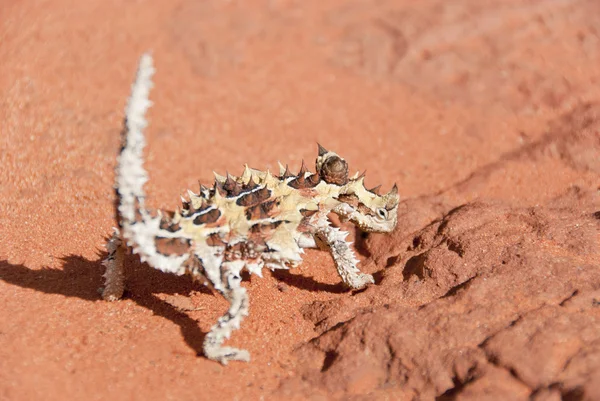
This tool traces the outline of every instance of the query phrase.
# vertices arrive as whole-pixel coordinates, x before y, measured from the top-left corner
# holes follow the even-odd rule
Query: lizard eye
[[[386,209],[382,208],[378,208],[376,212],[378,216],[379,217],[383,219],[387,219],[388,214]]]

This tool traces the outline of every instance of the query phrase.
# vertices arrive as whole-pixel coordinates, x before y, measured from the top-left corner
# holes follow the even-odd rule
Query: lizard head
[[[341,217],[349,220],[365,231],[372,232],[390,232],[395,228],[397,221],[397,209],[399,201],[398,189],[396,185],[385,195],[378,195],[378,187],[369,190],[364,187],[364,176],[348,178],[348,166],[346,161],[335,153],[327,150],[319,145],[319,154],[316,161],[316,169],[321,179],[331,185],[339,186],[339,192],[335,198],[339,203],[331,210]]]

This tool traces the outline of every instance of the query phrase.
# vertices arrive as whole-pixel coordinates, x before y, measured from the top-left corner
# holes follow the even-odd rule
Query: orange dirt
[[[143,2],[54,0],[5,4],[0,14],[0,400],[131,399],[365,399],[480,400],[485,399],[600,400],[600,110],[600,6],[597,1],[458,0],[396,1],[163,1]],[[356,236],[364,271],[375,274],[377,284],[357,294],[344,291],[328,254],[311,250],[300,268],[246,281],[251,303],[250,316],[229,342],[252,352],[252,363],[231,363],[227,368],[198,356],[204,334],[226,306],[224,301],[186,279],[153,271],[133,256],[127,258],[128,288],[125,300],[114,303],[101,302],[103,244],[113,225],[113,173],[125,103],[140,54],[152,50],[157,70],[147,133],[148,203],[155,207],[174,208],[184,190],[211,181],[213,171],[239,173],[243,164],[276,170],[278,159],[298,170],[302,159],[314,161],[317,141],[345,157],[353,170],[368,168],[367,185],[398,183],[402,199],[397,230],[391,235]]]

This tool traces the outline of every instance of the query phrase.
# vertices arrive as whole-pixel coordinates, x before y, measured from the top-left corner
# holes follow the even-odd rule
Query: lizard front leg
[[[338,228],[327,226],[318,230],[316,234],[317,238],[328,247],[331,254],[334,260],[338,273],[345,284],[354,289],[360,289],[369,284],[373,284],[374,280],[372,275],[363,273],[356,267],[359,262],[350,246],[352,244],[346,241],[348,232],[343,231]]]
[[[224,262],[219,266],[208,266],[208,271],[219,270],[217,278],[215,274],[207,274],[213,285],[230,303],[229,309],[217,322],[211,329],[204,339],[203,348],[204,353],[207,358],[218,361],[225,365],[231,360],[246,361],[251,360],[248,351],[231,347],[226,347],[222,346],[223,342],[230,337],[233,330],[238,329],[243,318],[248,315],[248,310],[249,304],[246,289],[241,286],[241,270],[244,264],[244,261],[233,261],[229,262]]]

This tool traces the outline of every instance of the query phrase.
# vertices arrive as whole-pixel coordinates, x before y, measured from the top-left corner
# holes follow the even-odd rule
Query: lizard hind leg
[[[208,359],[215,360],[225,365],[230,361],[235,360],[248,362],[250,358],[248,351],[231,347],[226,347],[222,346],[223,342],[230,337],[233,330],[238,329],[243,318],[248,315],[249,301],[246,289],[241,286],[241,270],[244,265],[244,261],[239,261],[224,262],[221,264],[219,278],[215,277],[209,277],[214,287],[229,301],[230,305],[228,310],[217,322],[211,329],[204,339],[203,348],[204,354]]]
[[[106,245],[106,248],[108,252],[108,256],[102,263],[106,268],[104,276],[105,280],[105,285],[102,291],[102,298],[107,301],[115,301],[122,298],[125,286],[124,281],[124,260],[125,248],[120,237],[120,233],[118,229],[116,229]]]

